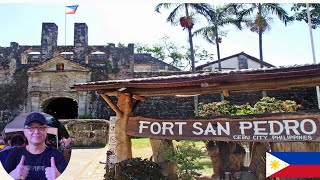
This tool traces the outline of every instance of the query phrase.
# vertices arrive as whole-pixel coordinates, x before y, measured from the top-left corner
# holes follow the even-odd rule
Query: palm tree
[[[195,3],[161,3],[156,6],[155,11],[160,13],[160,9],[163,8],[167,9],[174,8],[167,18],[167,22],[170,22],[171,24],[176,26],[177,24],[178,19],[182,17],[181,14],[182,16],[181,12],[184,11],[184,14],[187,18],[191,16],[191,10],[199,14],[207,14],[209,10],[209,5],[204,3],[199,4]],[[187,28],[188,32],[189,43],[190,45],[192,73],[195,73],[195,60],[193,44],[191,29],[192,29],[192,25],[190,28]]]
[[[191,13],[190,11],[194,11],[196,13],[205,14],[209,11],[208,4],[203,4],[185,3],[179,4],[181,3],[160,3],[155,7],[155,11],[159,13],[161,8],[169,9],[173,7],[174,8],[167,18],[167,22],[170,22],[171,24],[176,26],[179,18],[180,22],[181,25],[181,19],[185,19],[189,20],[188,26],[186,27],[188,31],[188,35],[190,47],[190,51],[191,57],[190,56],[191,61],[192,73],[195,73],[195,57],[194,53],[192,35],[191,31],[193,24],[192,20]],[[164,171],[169,172],[176,174],[175,171],[175,167],[168,165],[167,164],[167,168],[165,164],[161,167],[165,168]],[[198,115],[198,97],[194,96],[195,115]],[[171,144],[168,148],[174,149],[173,148],[172,142]],[[181,13],[184,13],[185,16],[183,18]],[[166,163],[170,165],[170,162]]]
[[[221,41],[220,37],[227,34],[219,29],[226,25],[230,24],[234,25],[241,30],[241,18],[240,20],[235,17],[236,12],[234,10],[233,5],[228,5],[219,6],[215,8],[211,5],[208,15],[206,18],[209,24],[208,25],[197,30],[192,35],[199,35],[203,36],[205,40],[212,44],[216,45],[217,54],[218,58],[218,68],[221,72],[221,66],[220,49],[219,45]],[[211,159],[212,166],[214,173],[213,177],[217,179],[219,178],[223,178],[225,172],[230,172],[232,167],[237,167],[233,166],[238,162],[229,157],[234,156],[233,152],[234,152],[236,146],[239,149],[244,149],[239,143],[233,142],[229,142],[217,141],[209,140],[206,144],[207,151]],[[223,94],[220,96],[223,97]]]
[[[254,32],[258,33],[259,37],[259,44],[260,62],[260,66],[262,69],[263,65],[263,59],[262,40],[262,34],[271,28],[270,23],[272,19],[271,15],[275,14],[286,26],[288,22],[290,22],[294,20],[294,18],[289,16],[285,9],[284,10],[280,4],[272,3],[251,3],[249,4],[233,4],[234,8],[237,9],[237,14],[239,19],[241,19],[246,22],[246,24],[252,32]],[[254,16],[253,17],[250,15],[254,14]]]
[[[211,7],[209,12],[209,16],[206,17],[209,23],[209,25],[205,27],[203,27],[197,30],[192,34],[197,35],[202,35],[209,43],[214,44],[216,45],[218,60],[218,67],[219,71],[221,71],[221,67],[220,50],[219,43],[221,42],[221,38],[219,36],[225,35],[227,33],[220,31],[222,32],[219,31],[220,27],[222,27],[225,25],[232,24],[234,25],[241,30],[241,18],[240,20],[233,17],[232,16],[236,14],[232,5],[226,5],[215,8]]]

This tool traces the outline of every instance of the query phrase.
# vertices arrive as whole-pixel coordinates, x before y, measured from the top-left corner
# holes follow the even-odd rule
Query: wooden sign
[[[116,135],[115,130],[116,120],[116,116],[112,116],[110,117],[109,130],[109,134],[108,147],[108,151],[110,151],[110,154],[108,156],[108,166],[109,168],[113,168],[115,163],[116,163]]]
[[[244,141],[267,142],[294,141],[320,141],[320,134],[319,130],[320,124],[320,115],[317,113],[310,113],[306,114],[282,114],[265,116],[267,115],[253,115],[237,117],[227,118],[205,119],[155,119],[140,117],[130,117],[126,129],[126,134],[132,136],[145,137],[159,139],[184,140],[207,140],[230,141]]]

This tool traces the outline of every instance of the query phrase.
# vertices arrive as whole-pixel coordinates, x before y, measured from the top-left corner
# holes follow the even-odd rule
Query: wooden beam
[[[229,95],[230,95],[228,90],[223,90],[223,94],[225,97],[229,97]]]
[[[224,90],[228,89],[229,93],[232,92],[247,92],[265,90],[274,90],[294,88],[305,87],[311,87],[316,86],[320,84],[320,76],[316,76],[318,77],[300,78],[282,79],[263,81],[259,80],[255,81],[253,80],[249,82],[233,82],[223,83],[219,86],[213,87],[209,86],[207,88],[195,85],[191,86],[181,87],[174,87],[152,88],[128,88],[127,91],[134,95],[147,96],[173,96],[177,94],[182,95],[205,94],[221,93]],[[105,89],[104,93],[112,96],[116,96],[118,92],[110,91]]]
[[[133,95],[133,99],[138,100],[142,102],[146,101],[145,100],[145,98],[141,96],[135,95]]]
[[[311,78],[320,76],[320,67],[317,63],[317,65],[302,66],[298,67],[278,68],[263,70],[258,70],[236,71],[228,73],[214,73],[192,74],[188,76],[173,76],[150,78],[135,79],[114,81],[107,81],[93,82],[85,84],[75,85],[70,88],[77,90],[107,90],[116,89],[117,92],[119,88],[126,88],[123,92],[127,92],[128,93],[127,89],[130,88],[143,88],[152,89],[157,88],[161,89],[165,88],[184,87],[192,86],[197,85],[198,87],[202,87],[211,86],[215,86],[221,83],[249,83],[252,81],[277,81],[280,79],[289,79],[293,80],[298,79],[303,79],[307,81]]]
[[[123,116],[123,112],[120,110],[118,106],[114,104],[108,95],[102,94],[101,95],[103,98],[108,104],[116,113],[117,115],[120,114],[118,115]]]

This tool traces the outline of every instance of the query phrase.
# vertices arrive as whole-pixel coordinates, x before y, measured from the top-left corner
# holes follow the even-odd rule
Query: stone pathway
[[[105,162],[107,149],[105,146],[105,148],[87,149],[73,149],[71,159],[67,168],[64,172],[57,180],[70,180],[74,179],[79,180],[102,180],[105,172],[104,165],[99,163],[101,161]],[[12,180],[12,179],[5,171],[1,165],[0,168],[0,174],[1,180]]]

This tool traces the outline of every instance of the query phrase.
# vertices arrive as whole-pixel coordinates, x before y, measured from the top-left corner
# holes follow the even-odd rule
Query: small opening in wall
[[[64,63],[57,63],[56,66],[56,70],[59,71],[63,71],[64,69]]]

